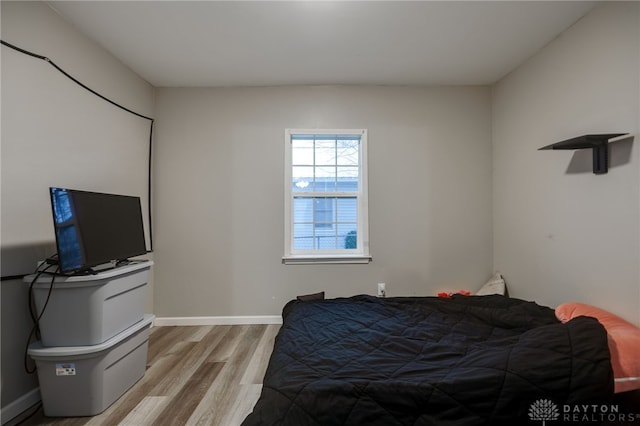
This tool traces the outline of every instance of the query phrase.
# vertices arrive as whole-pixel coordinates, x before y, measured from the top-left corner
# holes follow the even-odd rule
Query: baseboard
[[[235,325],[258,324],[282,324],[282,317],[278,315],[267,315],[265,316],[209,316],[179,317],[156,317],[154,321],[154,326],[188,326],[211,325]]]
[[[6,406],[1,408],[0,416],[2,425],[6,424],[31,408],[41,400],[40,392],[40,388],[36,388],[16,399]]]

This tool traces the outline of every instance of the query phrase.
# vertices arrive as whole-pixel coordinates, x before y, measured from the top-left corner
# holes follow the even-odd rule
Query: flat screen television
[[[73,273],[89,271],[96,266],[125,260],[129,258],[147,253],[140,197],[85,191],[64,188],[50,187],[50,195],[60,271],[64,273]]]

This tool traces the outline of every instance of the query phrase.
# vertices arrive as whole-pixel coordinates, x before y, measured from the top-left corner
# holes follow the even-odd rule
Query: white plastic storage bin
[[[56,276],[51,288],[52,275],[42,274],[34,285],[33,291],[37,314],[41,313],[51,289],[51,294],[40,322],[41,342],[43,346],[85,346],[103,343],[134,324],[143,319],[149,270],[153,261],[143,261],[90,275],[74,276]],[[36,276],[32,275],[25,277],[24,281],[30,284]]]
[[[98,345],[67,347],[43,347],[40,342],[33,343],[28,350],[29,355],[35,360],[45,416],[60,417],[92,416],[103,412],[132,386],[144,376],[147,360],[149,329],[155,316],[145,314],[143,320],[108,340]]]

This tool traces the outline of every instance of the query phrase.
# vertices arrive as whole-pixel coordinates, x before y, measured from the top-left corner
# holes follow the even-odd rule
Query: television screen
[[[147,253],[140,197],[83,191],[63,188],[50,187],[50,192],[54,225],[60,270],[66,273],[88,270],[92,267],[114,261],[120,261]]]

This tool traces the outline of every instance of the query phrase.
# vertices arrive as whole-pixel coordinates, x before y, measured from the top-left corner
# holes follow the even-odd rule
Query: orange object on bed
[[[569,302],[558,306],[555,311],[558,319],[564,323],[578,316],[587,316],[595,318],[604,326],[608,334],[608,342],[615,382],[615,393],[640,389],[640,328],[612,313],[591,305],[577,302]]]

